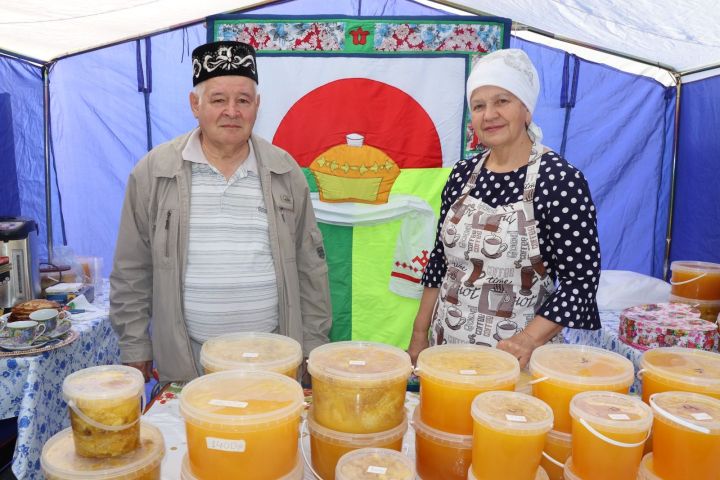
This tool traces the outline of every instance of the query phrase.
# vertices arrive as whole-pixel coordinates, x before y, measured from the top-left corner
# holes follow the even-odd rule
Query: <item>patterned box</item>
[[[620,340],[633,347],[644,351],[652,348],[673,346],[718,351],[718,325],[711,322],[703,320],[698,309],[684,303],[661,303],[634,306],[626,309],[620,314],[619,335]]]

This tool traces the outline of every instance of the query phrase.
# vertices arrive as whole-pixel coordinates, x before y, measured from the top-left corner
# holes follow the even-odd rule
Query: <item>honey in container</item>
[[[299,421],[304,399],[302,388],[296,381],[284,375],[273,372],[226,371],[205,375],[192,381],[184,387],[180,400],[180,412],[185,421],[190,466],[195,476],[204,479],[225,478],[229,472],[252,472],[253,476],[247,478],[268,479],[282,478],[295,468],[298,450]]]
[[[295,467],[291,472],[284,476],[278,478],[277,480],[302,480],[304,477],[304,462],[302,457],[298,451],[298,454]],[[180,476],[180,480],[203,480],[200,478],[195,476],[191,468],[188,455],[185,454],[182,461]]]
[[[139,447],[140,435],[141,398],[144,387],[144,378],[141,372],[135,368],[119,365],[111,365],[87,368],[76,372],[66,377],[63,383],[63,394],[68,406],[77,455],[98,458],[119,456],[134,450]]]
[[[325,344],[311,351],[308,363],[308,371],[312,375],[314,420],[319,424],[331,430],[348,433],[377,433],[393,429],[402,423],[405,416],[404,404],[407,381],[412,368],[408,354],[396,347],[378,343],[350,341]]]
[[[693,261],[674,261],[670,264],[672,273],[671,282],[672,287],[671,292],[675,296],[701,300],[720,300],[720,264],[707,262]]]
[[[677,347],[666,347],[645,351],[641,357],[642,379],[642,395],[643,401],[647,402],[652,394],[667,391],[680,391],[693,392],[711,396],[720,399],[720,354],[701,350]]]
[[[535,475],[532,480],[549,480],[550,478],[548,474],[543,467],[538,467]],[[473,473],[472,467],[467,473],[467,480],[479,480]],[[506,480],[503,476],[502,480]],[[570,479],[565,479],[568,480]]]
[[[415,433],[416,470],[420,478],[424,480],[465,480],[472,461],[472,435],[459,435],[440,431],[427,426],[420,417],[420,410],[418,406],[415,410],[413,417],[413,425]]]
[[[364,448],[347,453],[341,457],[337,464],[335,478],[337,480],[412,480],[416,479],[415,469],[411,460],[403,454],[394,450],[375,448]]]
[[[203,344],[200,354],[200,361],[206,373],[230,370],[261,371],[272,371],[296,378],[297,370],[303,358],[301,345],[295,340],[286,336],[270,333],[246,332],[248,333],[232,333],[218,336],[210,339]]]
[[[547,473],[550,480],[563,480],[563,472],[564,464],[571,455],[572,449],[572,435],[554,430],[550,430],[546,437],[544,450],[544,454],[541,460],[541,466]],[[550,456],[549,460],[545,455]]]

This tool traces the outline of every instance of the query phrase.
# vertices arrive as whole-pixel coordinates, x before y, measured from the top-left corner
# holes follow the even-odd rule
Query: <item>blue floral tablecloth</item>
[[[100,294],[94,304],[104,310],[98,318],[82,321],[73,321],[73,327],[79,334],[79,338],[67,346],[32,356],[0,358],[0,419],[18,417],[18,438],[12,466],[13,472],[18,479],[44,479],[40,469],[40,458],[42,447],[51,436],[69,426],[67,407],[62,397],[62,382],[67,375],[81,369],[97,365],[120,363],[120,352],[118,342],[107,315],[107,296]]]

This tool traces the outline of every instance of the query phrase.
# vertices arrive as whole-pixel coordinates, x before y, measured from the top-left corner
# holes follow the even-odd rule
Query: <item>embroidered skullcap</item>
[[[539,93],[539,79],[538,74],[530,59],[524,51],[519,49],[502,49],[489,54],[478,60],[474,66],[467,81],[466,91],[468,104],[474,90],[480,87],[489,85],[500,87],[510,92],[520,99],[530,112],[533,113]]]
[[[258,77],[256,63],[256,50],[250,45],[242,42],[230,41],[218,41],[198,46],[192,51],[193,74],[193,86],[214,77],[229,75],[244,76],[250,78],[258,84]]]

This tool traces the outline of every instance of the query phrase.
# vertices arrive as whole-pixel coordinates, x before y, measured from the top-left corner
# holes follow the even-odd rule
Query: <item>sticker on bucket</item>
[[[217,438],[211,437],[207,437],[206,442],[207,448],[213,450],[217,450],[229,452],[239,452],[241,453],[245,451],[246,445],[245,440],[234,440]]]
[[[458,372],[462,375],[477,375],[477,374],[476,370],[468,369],[466,370],[461,370]]]
[[[365,366],[366,364],[366,362],[362,360],[351,360],[347,363],[352,366]]]
[[[259,353],[253,352],[246,352],[242,353],[242,355],[243,358],[257,358],[259,355]]]
[[[714,418],[708,414],[704,412],[700,412],[702,413],[691,413],[690,415],[696,420],[701,420],[699,421],[706,420],[711,420]]]
[[[617,414],[609,413],[608,416],[610,419],[615,420],[630,420],[630,418],[628,415],[624,414]]]
[[[248,406],[248,402],[236,401],[225,400],[217,399],[211,399],[208,403],[214,406],[229,407],[236,408],[245,408]]]
[[[387,471],[387,467],[372,466],[372,465],[368,467],[367,472],[369,473],[385,475]]]
[[[527,420],[525,416],[518,415],[514,415],[506,414],[505,416],[508,421],[515,422],[519,422],[523,423],[527,422]]]

